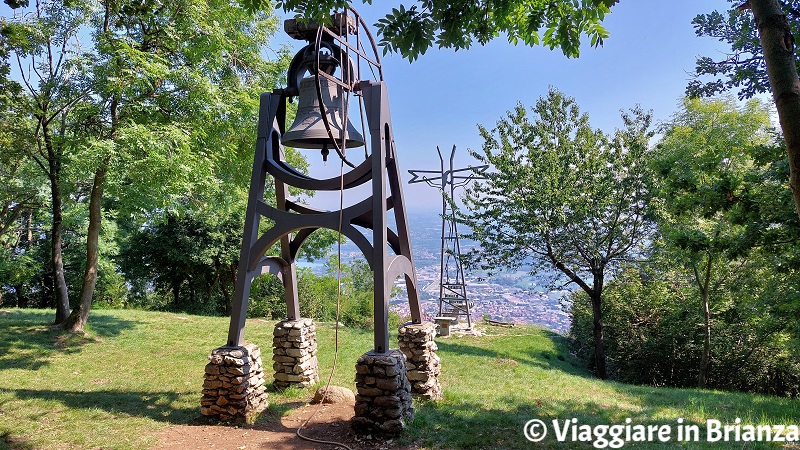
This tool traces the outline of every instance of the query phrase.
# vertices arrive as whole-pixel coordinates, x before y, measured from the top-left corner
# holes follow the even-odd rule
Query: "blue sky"
[[[432,50],[411,64],[397,55],[382,56],[399,161],[407,183],[407,169],[438,169],[437,145],[447,152],[454,145],[458,146],[457,165],[464,166],[476,163],[468,157],[467,148],[480,149],[482,142],[477,131],[477,123],[490,128],[519,101],[529,107],[552,86],[575,98],[583,111],[588,113],[593,127],[609,132],[622,125],[618,111],[638,105],[652,110],[657,121],[666,120],[675,112],[693,71],[697,56],[722,57],[726,47],[714,39],[696,37],[691,21],[697,14],[726,9],[731,5],[725,0],[704,1],[672,0],[668,2],[651,0],[623,0],[614,7],[604,23],[611,35],[602,47],[595,48],[585,45],[579,58],[569,60],[560,51],[539,47],[513,46],[501,38],[484,47],[477,46],[465,51]],[[435,191],[423,184],[404,185],[409,211],[441,208],[441,202]],[[375,2],[357,7],[371,25],[385,12],[380,3],[394,6],[395,2]],[[323,168],[318,154],[309,153],[314,173],[338,174],[339,166],[333,159]],[[320,195],[312,202],[331,210],[330,202],[339,198]],[[300,42],[293,43],[298,50]]]

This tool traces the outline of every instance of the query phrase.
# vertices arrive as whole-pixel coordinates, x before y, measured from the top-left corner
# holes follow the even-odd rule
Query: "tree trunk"
[[[225,315],[229,317],[231,315],[232,305],[232,300],[227,286],[227,282],[223,280],[221,283],[221,288],[225,304]]]
[[[778,0],[749,0],[755,18],[772,91],[787,149],[790,169],[790,186],[798,214],[800,216],[800,83],[797,72],[794,51],[794,40],[785,15]]]
[[[710,360],[711,352],[711,331],[710,312],[708,296],[708,292],[704,292],[703,295],[704,331],[704,338],[703,351],[700,364],[698,380],[698,387],[702,389],[707,388],[707,383]]]
[[[707,263],[702,280],[695,265],[694,272],[695,276],[701,296],[704,319],[704,338],[703,351],[699,368],[698,383],[698,388],[706,388],[708,379],[711,351],[711,327],[709,299],[711,286],[711,278],[714,259],[712,254],[708,253]]]
[[[83,332],[88,319],[95,290],[98,276],[99,248],[99,239],[102,223],[102,205],[104,186],[111,155],[107,155],[101,161],[95,172],[89,204],[89,223],[87,232],[86,255],[86,265],[78,303],[65,323],[64,328],[74,333]],[[119,122],[119,105],[117,97],[113,96],[110,102],[109,111],[111,118],[111,127],[109,136],[112,141],[116,139]],[[107,32],[107,22],[103,29]]]
[[[50,181],[51,195],[52,226],[51,231],[51,260],[53,268],[54,287],[56,303],[56,313],[55,324],[63,324],[70,313],[69,296],[65,276],[62,252],[63,240],[63,207],[60,190],[60,170],[61,166],[60,155],[57,155],[47,125],[43,123],[43,134],[46,148],[48,153],[49,169],[48,177]]]
[[[180,302],[180,287],[182,283],[182,279],[176,274],[172,276],[172,280],[173,304],[174,310],[177,310]]]
[[[89,223],[87,235],[86,254],[86,267],[80,292],[79,301],[64,324],[64,328],[74,333],[82,333],[87,322],[97,281],[98,273],[99,247],[99,238],[102,222],[102,203],[103,191],[107,168],[107,159],[102,161],[101,165],[95,173],[89,204]]]
[[[593,319],[593,332],[595,352],[595,368],[597,377],[603,380],[607,378],[604,335],[603,327],[602,307],[603,273],[594,275],[593,289],[590,295],[592,305]]]
[[[553,265],[584,290],[589,296],[592,304],[593,322],[593,332],[595,352],[595,358],[596,374],[599,379],[607,379],[606,362],[602,312],[601,308],[604,279],[604,265],[600,264],[595,265],[592,270],[593,276],[593,286],[588,286],[584,280],[555,257],[551,252],[548,256]],[[551,250],[548,244],[548,252]]]
[[[222,273],[220,276],[220,284],[225,303],[225,315],[229,317],[232,312],[232,297],[228,286],[235,286],[237,265],[228,265],[222,269]]]
[[[33,209],[31,209],[26,219],[26,239],[27,237],[26,245],[26,249],[30,249],[32,245],[33,233],[33,229],[32,225],[33,219]]]
[[[15,304],[10,305],[19,308],[27,308],[27,303],[22,294],[23,285],[18,284],[13,286],[15,293],[13,297]]]
[[[33,232],[33,209],[30,209],[27,214],[26,221],[25,241],[23,247],[27,253],[32,249]],[[21,308],[27,308],[28,306],[29,299],[27,295],[22,293],[26,286],[22,283],[19,284],[13,286],[15,293],[14,297],[16,302],[16,307]]]
[[[53,268],[53,276],[56,305],[56,313],[55,324],[61,324],[65,321],[69,314],[70,309],[68,289],[65,278],[62,250],[63,232],[63,217],[62,204],[60,198],[60,193],[57,188],[53,188],[52,201],[52,211],[53,221],[51,231],[51,256]],[[57,185],[57,181],[50,184]]]

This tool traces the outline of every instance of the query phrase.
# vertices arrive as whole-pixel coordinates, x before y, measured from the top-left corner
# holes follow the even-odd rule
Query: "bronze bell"
[[[325,157],[329,148],[336,148],[336,145],[341,147],[342,137],[342,123],[345,94],[342,87],[337,84],[330,82],[326,77],[320,77],[320,87],[330,130],[336,140],[336,144],[332,142],[323,120],[317,94],[315,76],[303,78],[300,83],[298,108],[295,120],[289,129],[283,135],[283,145],[297,148],[316,149],[322,149]],[[351,122],[347,120],[346,128],[347,132],[345,148],[351,148],[365,145],[364,137],[357,131]],[[356,112],[359,106],[353,105]]]

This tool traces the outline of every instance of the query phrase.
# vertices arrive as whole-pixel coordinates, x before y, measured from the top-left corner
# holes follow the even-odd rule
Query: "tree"
[[[0,98],[0,160],[0,177],[3,181],[0,185],[0,303],[2,303],[4,291],[13,292],[15,299],[11,304],[24,305],[26,301],[20,288],[25,284],[29,284],[38,272],[34,267],[39,262],[32,256],[42,240],[38,227],[43,210],[47,205],[47,179],[28,157],[20,143],[32,141],[30,122],[13,108],[13,102],[5,103]],[[11,93],[14,84],[8,85]]]
[[[645,261],[624,265],[605,289],[604,309],[607,349],[610,370],[609,377],[622,382],[657,386],[688,387],[697,386],[703,344],[702,315],[696,303],[697,290],[692,279],[670,253],[656,251]],[[785,319],[790,312],[782,308],[788,296],[797,298],[797,273],[782,273],[775,270],[773,252],[761,249],[754,251],[736,283],[724,286],[714,294],[717,302],[712,329],[713,363],[709,369],[707,388],[763,393],[772,395],[795,396],[800,388],[800,369],[797,342],[793,337],[792,322]],[[572,301],[570,334],[577,357],[588,360],[591,356],[592,316],[588,297],[579,292]]]
[[[797,54],[793,32],[797,32],[800,2],[793,0],[783,2],[776,0],[750,0],[742,4],[737,0],[728,0],[741,6],[728,11],[726,15],[716,12],[695,18],[696,31],[699,36],[713,36],[732,45],[732,54],[723,61],[715,61],[707,57],[699,59],[696,71],[698,75],[723,75],[729,79],[724,82],[720,78],[703,84],[697,80],[690,84],[688,93],[694,95],[710,95],[734,88],[741,88],[740,94],[741,98],[748,98],[757,93],[771,90],[786,145],[790,169],[789,179],[797,214],[800,215],[800,81],[797,70]],[[748,9],[752,10],[752,16],[743,12]],[[787,18],[789,14],[792,18],[791,23]]]
[[[721,292],[738,282],[747,269],[752,248],[763,242],[763,234],[782,228],[771,221],[756,220],[752,210],[759,204],[752,199],[751,179],[758,169],[752,156],[753,149],[772,143],[768,110],[756,101],[750,101],[740,110],[732,99],[703,101],[696,99],[686,99],[682,109],[666,127],[657,155],[653,162],[659,199],[652,204],[657,211],[659,228],[675,259],[683,264],[696,289],[703,319],[703,349],[699,367],[698,386],[706,388],[711,360],[712,324],[714,316],[726,308],[719,297]],[[779,190],[774,195],[788,194]]]
[[[134,231],[122,245],[117,261],[128,279],[134,286],[151,287],[160,295],[169,294],[171,302],[158,302],[158,308],[178,311],[230,313],[232,292],[235,279],[238,254],[240,243],[241,214],[223,217],[187,212],[180,216],[170,214],[163,223],[153,224]],[[146,288],[136,294],[147,297]],[[143,300],[143,306],[151,306],[149,300]]]
[[[32,164],[18,144],[29,139],[29,122],[13,109],[13,98],[19,92],[14,93],[15,83],[2,79],[2,68],[0,68],[0,90],[12,95],[6,97],[0,93],[0,177],[3,181],[0,185],[0,305],[5,301],[4,296],[5,292],[14,293],[12,304],[20,304],[20,294],[16,288],[29,282],[32,276],[34,262],[31,253],[38,240],[38,232],[34,238],[34,216],[47,204],[47,200],[42,194],[46,189],[46,181],[39,169]]]
[[[795,316],[798,306],[798,248],[800,225],[786,181],[789,169],[770,123],[768,107],[754,100],[739,107],[733,98],[715,99],[685,99],[683,107],[663,129],[664,137],[650,157],[653,172],[650,205],[658,230],[647,258],[634,264],[626,264],[605,290],[604,313],[611,377],[626,382],[741,390],[792,396],[798,388],[800,368],[797,364],[797,324],[784,318]],[[579,357],[587,358],[592,331],[590,302],[586,295],[576,295],[572,304],[572,334]]]
[[[131,231],[123,242],[116,260],[129,283],[135,287],[133,294],[135,304],[148,308],[211,314],[230,314],[234,287],[236,279],[244,208],[240,207],[227,212],[221,211],[211,215],[209,210],[184,210],[180,214],[170,213],[161,221],[149,224]],[[311,259],[323,257],[331,246],[335,235],[331,233],[318,232],[306,241],[302,249],[302,255]],[[273,296],[277,293],[285,315],[285,305],[280,284],[267,282],[260,285],[250,293],[253,298],[259,295]],[[265,313],[264,306],[261,300],[260,312]],[[254,299],[255,304],[261,299]]]
[[[65,6],[60,3],[36,3],[33,12],[17,11],[13,22],[3,24],[4,35],[26,77],[25,64],[31,63],[38,85],[25,79],[31,106],[27,114],[38,119],[37,137],[41,135],[46,151],[27,152],[51,178],[55,259],[60,288],[58,320],[75,333],[81,331],[88,318],[98,277],[103,219],[111,207],[131,220],[157,222],[160,216],[183,209],[222,209],[224,214],[242,198],[236,183],[252,160],[251,131],[257,109],[258,94],[266,87],[274,86],[289,62],[289,53],[280,50],[275,63],[266,60],[261,52],[278,25],[271,10],[250,13],[225,1],[181,1],[97,4],[79,1]],[[85,262],[78,301],[70,315],[61,253],[63,228],[62,202],[67,199],[87,208]],[[93,48],[78,48],[77,38],[90,35]],[[70,192],[62,192],[64,172],[70,174]],[[10,6],[26,9],[25,1]]]
[[[18,104],[22,114],[31,118],[34,123],[33,139],[22,143],[28,155],[48,178],[49,182],[52,223],[50,231],[51,256],[56,302],[56,324],[63,323],[69,314],[69,298],[62,253],[64,230],[63,192],[63,166],[72,144],[71,126],[74,122],[74,111],[78,103],[85,100],[88,92],[80,77],[84,57],[79,42],[79,33],[88,20],[90,11],[83,5],[66,5],[59,2],[47,3],[36,2],[35,8],[29,13],[16,12],[12,22],[2,21],[2,33],[4,45],[15,57],[26,95]]]
[[[649,255],[646,261],[624,264],[604,290],[603,312],[607,355],[609,362],[609,378],[627,383],[680,387],[697,386],[697,369],[701,352],[698,348],[701,341],[697,324],[701,320],[699,310],[688,306],[686,299],[690,294],[684,279],[682,270],[674,268],[667,256],[658,253]],[[592,361],[592,311],[590,299],[580,290],[573,295],[570,305],[570,335],[576,355],[582,360]]]
[[[97,279],[98,251],[104,193],[110,171],[113,178],[131,180],[130,166],[123,167],[118,163],[129,162],[135,154],[150,164],[136,164],[146,168],[150,175],[162,170],[162,175],[147,178],[145,184],[150,184],[168,174],[170,168],[179,169],[160,187],[193,185],[186,177],[201,183],[199,174],[212,175],[202,168],[210,165],[191,153],[204,154],[223,141],[202,132],[207,123],[215,121],[224,124],[216,128],[233,127],[242,112],[253,112],[243,107],[241,93],[250,91],[250,83],[267,81],[268,65],[259,53],[276,27],[272,11],[249,14],[225,2],[148,1],[135,5],[108,3],[93,16],[96,50],[91,82],[97,99],[87,118],[91,134],[88,138],[96,150],[90,168],[93,172],[88,204],[89,216],[86,265],[79,301],[66,323],[73,332],[81,331],[87,320]],[[181,155],[176,164],[152,167],[153,163],[162,162],[176,153]],[[240,142],[237,138],[223,147]],[[236,135],[227,129],[227,136]]]
[[[753,100],[740,108],[732,98],[708,100],[686,100],[683,108],[664,128],[664,139],[652,154],[653,176],[653,197],[650,202],[659,232],[646,260],[628,266],[616,275],[605,291],[604,314],[612,376],[620,381],[675,386],[701,385],[708,388],[743,390],[790,396],[797,392],[800,372],[797,360],[797,322],[785,319],[796,316],[800,298],[798,289],[800,225],[786,181],[789,170],[779,138],[771,132],[768,107]],[[578,355],[585,358],[591,333],[591,313],[586,296],[576,296],[572,306],[572,331]]]
[[[534,274],[552,269],[585,292],[592,302],[595,371],[600,378],[606,378],[602,311],[601,307],[606,276],[615,270],[620,261],[640,253],[651,229],[643,213],[648,193],[645,182],[649,172],[643,161],[648,149],[651,116],[638,108],[622,115],[625,127],[610,136],[590,128],[587,114],[581,114],[575,100],[551,88],[546,97],[540,98],[532,109],[533,121],[529,120],[527,110],[521,104],[500,120],[492,131],[479,127],[484,143],[482,151],[471,152],[481,163],[491,165],[486,181],[477,183],[466,191],[464,201],[467,211],[459,217],[473,231],[468,237],[479,242],[482,248],[469,253],[469,265],[486,269],[530,267]]]
[[[0,187],[0,248],[8,248],[12,241],[20,240],[18,222],[23,217],[31,218],[33,209],[40,207],[42,202],[39,193],[41,178],[28,159],[21,143],[31,141],[30,124],[17,106],[21,99],[22,88],[18,83],[8,77],[10,73],[9,54],[7,47],[7,40],[0,31],[0,179],[4,180]]]

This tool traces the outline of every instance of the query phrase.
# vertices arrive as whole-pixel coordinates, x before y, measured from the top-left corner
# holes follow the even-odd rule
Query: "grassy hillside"
[[[137,449],[153,447],[156,434],[170,424],[187,424],[199,415],[199,399],[207,353],[226,342],[228,319],[137,311],[94,311],[87,337],[68,337],[46,326],[53,316],[52,311],[0,310],[0,448],[98,448]],[[577,418],[581,424],[623,423],[627,417],[635,424],[674,424],[679,416],[691,423],[703,424],[710,418],[731,422],[737,417],[750,424],[800,424],[800,403],[796,400],[716,392],[632,386],[592,379],[567,353],[563,339],[536,326],[489,330],[483,337],[453,337],[438,340],[445,397],[441,402],[418,403],[415,421],[402,442],[414,441],[423,448],[534,448],[522,435],[522,425],[532,418],[545,420]],[[354,364],[359,355],[370,349],[372,333],[348,329],[340,332],[340,357],[334,383],[354,388]],[[332,326],[325,324],[318,327],[321,373],[326,379],[332,364],[334,342]],[[269,353],[273,322],[255,320],[247,322],[246,337]],[[308,396],[307,392],[270,393],[270,411],[258,420],[273,420],[286,409],[281,406]],[[543,442],[543,448],[591,448],[591,444],[557,443],[551,433]],[[658,446],[665,448],[725,448],[719,445],[670,443]],[[736,448],[776,448],[768,445],[739,444]],[[650,449],[654,444],[638,445]]]

